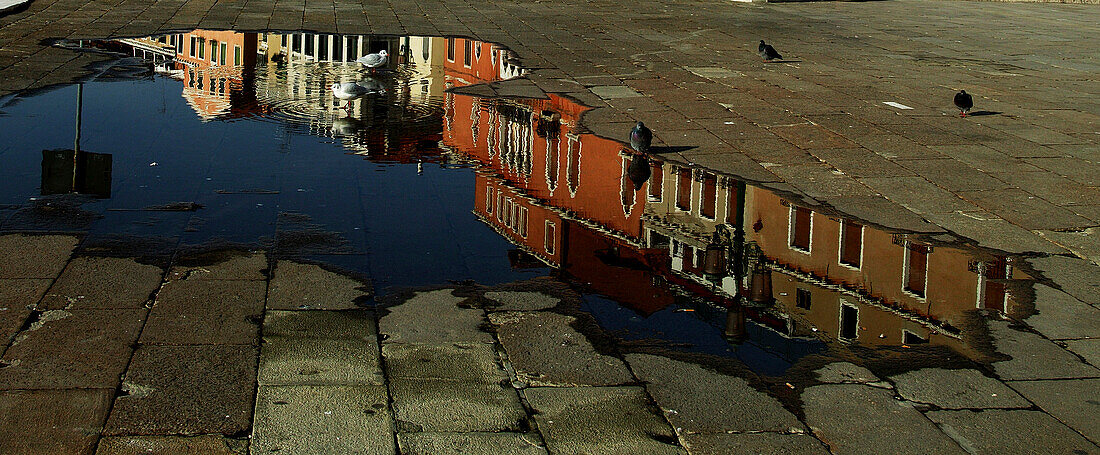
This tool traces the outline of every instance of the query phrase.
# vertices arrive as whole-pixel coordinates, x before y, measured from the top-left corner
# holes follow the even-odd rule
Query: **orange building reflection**
[[[586,108],[553,93],[540,100],[483,99],[448,93],[445,103],[444,144],[467,159],[479,162],[474,212],[480,219],[534,257],[646,315],[671,304],[676,294],[685,292],[723,306],[733,306],[751,290],[751,271],[758,266],[771,276],[773,307],[748,311],[789,336],[815,336],[839,342],[872,346],[934,344],[973,354],[962,342],[959,328],[975,309],[1011,311],[1016,303],[1006,287],[1011,279],[1028,279],[1012,267],[1010,259],[992,254],[978,259],[973,252],[949,246],[928,244],[918,236],[885,231],[819,208],[807,206],[708,169],[659,157],[652,160],[651,178],[636,189],[627,172],[632,157],[623,143],[578,132],[578,120]],[[492,44],[462,39],[447,39],[446,86],[458,87],[503,79],[506,51]],[[721,259],[708,258],[708,251],[721,253]]]

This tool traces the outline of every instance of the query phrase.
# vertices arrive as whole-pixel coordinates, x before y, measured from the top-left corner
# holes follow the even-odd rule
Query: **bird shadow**
[[[1002,112],[990,111],[974,111],[976,112],[971,112],[966,115],[971,116],[983,116],[998,115],[1002,114]]]
[[[777,64],[782,63],[800,63],[804,61],[800,60],[787,60],[783,59],[785,60],[778,60],[768,61],[764,63],[773,63]]]

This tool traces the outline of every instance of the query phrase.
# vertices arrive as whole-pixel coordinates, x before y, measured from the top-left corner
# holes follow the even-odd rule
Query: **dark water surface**
[[[568,283],[582,295],[579,307],[622,341],[738,360],[760,374],[779,377],[808,355],[878,355],[891,360],[910,351],[982,360],[984,350],[965,329],[979,311],[1012,312],[1020,305],[1012,296],[1013,286],[1027,280],[1006,256],[870,226],[797,196],[780,194],[658,152],[641,158],[622,143],[585,133],[577,126],[585,107],[558,95],[522,99],[478,98],[445,91],[522,75],[502,47],[463,39],[272,34],[197,31],[160,38],[66,44],[132,55],[85,83],[8,99],[0,108],[0,231],[86,231],[82,249],[89,252],[127,251],[135,255],[172,257],[176,252],[230,247],[263,248],[278,256],[325,263],[369,277],[380,297],[409,288],[470,280],[487,286],[549,276]],[[385,89],[345,104],[330,92],[332,82],[356,82]],[[355,57],[386,48],[392,60],[375,72],[354,62]],[[202,57],[190,45],[205,43]]]

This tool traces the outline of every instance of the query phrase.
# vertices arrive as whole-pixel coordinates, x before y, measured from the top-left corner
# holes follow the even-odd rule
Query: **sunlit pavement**
[[[0,370],[0,452],[27,453],[135,453],[151,449],[172,453],[352,453],[445,453],[449,450],[527,453],[725,453],[782,448],[797,453],[930,453],[1002,453],[1043,446],[1050,453],[1097,453],[1100,440],[1097,293],[1098,137],[1100,78],[1093,40],[1100,28],[1096,6],[913,1],[748,5],[721,2],[635,3],[388,2],[383,4],[286,2],[36,2],[27,11],[0,17],[0,96],[74,80],[101,57],[42,46],[45,39],[141,36],[180,28],[305,29],[323,32],[470,36],[514,49],[542,91],[566,94],[596,108],[583,121],[596,134],[621,139],[637,119],[651,125],[660,143],[682,158],[780,190],[800,192],[857,217],[894,228],[910,212],[978,245],[1014,253],[1054,253],[1028,262],[1052,286],[1037,286],[1037,313],[1022,326],[993,321],[986,340],[1007,359],[990,364],[997,379],[968,370],[923,369],[884,378],[841,362],[825,366],[809,381],[790,386],[802,407],[798,415],[748,381],[663,357],[597,349],[559,313],[545,311],[564,297],[530,293],[463,302],[485,290],[422,293],[385,313],[355,309],[365,284],[314,266],[267,260],[260,251],[166,270],[132,260],[72,258],[73,236],[0,236],[0,328],[6,346]],[[949,99],[959,88],[975,94],[977,115],[960,120]],[[754,51],[760,37],[777,46],[789,62],[762,63]],[[204,306],[211,294],[232,299],[233,305]],[[86,281],[87,271],[119,279]]]
[[[742,372],[720,372],[634,347],[597,346],[590,341],[590,316],[569,311],[574,296],[565,288],[514,285],[495,290],[475,287],[447,288],[412,293],[379,310],[361,309],[355,301],[371,292],[369,284],[312,265],[280,260],[269,263],[263,252],[231,252],[163,270],[128,259],[97,257],[71,258],[74,236],[0,236],[4,338],[13,339],[0,366],[0,436],[5,453],[390,453],[594,453],[828,453],[1002,453],[1041,447],[1052,453],[1097,453],[1100,431],[1094,410],[1100,371],[1054,341],[999,321],[990,321],[989,340],[1006,359],[991,364],[999,380],[972,369],[923,368],[884,378],[848,362],[830,363],[777,391]],[[1072,350],[1095,364],[1096,318],[1091,314],[1077,318]],[[785,407],[775,396],[794,398],[796,405]],[[36,320],[23,322],[34,307]]]

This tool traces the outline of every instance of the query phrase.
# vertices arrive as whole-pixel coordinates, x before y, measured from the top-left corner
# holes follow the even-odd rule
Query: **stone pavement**
[[[1100,148],[1100,67],[1092,41],[1100,30],[1100,18],[1093,5],[988,3],[906,0],[862,3],[747,4],[710,0],[632,2],[629,9],[614,1],[514,2],[491,0],[290,1],[286,0],[35,0],[26,11],[0,17],[0,97],[69,81],[96,72],[90,64],[104,57],[42,46],[51,39],[140,36],[180,29],[309,30],[325,33],[468,36],[505,45],[516,52],[532,81],[544,91],[564,93],[593,107],[582,122],[600,136],[622,138],[636,119],[651,125],[665,153],[679,154],[681,159],[831,205],[853,217],[892,227],[906,209],[965,239],[1008,252],[1070,253],[1097,262],[1100,258],[1095,226],[1100,225]],[[976,96],[975,115],[961,120],[949,100],[961,88]],[[788,61],[764,64],[755,54],[755,45],[762,37],[778,47]]]
[[[507,291],[473,287],[421,291],[377,310],[356,305],[357,299],[371,291],[367,284],[318,266],[284,260],[270,261],[263,252],[229,252],[217,262],[160,268],[129,259],[73,255],[79,239],[68,235],[0,235],[0,328],[5,337],[0,358],[0,453],[136,454],[353,453],[388,454],[690,453],[889,454],[920,453],[1100,453],[1100,376],[1093,341],[1100,338],[1094,315],[1066,317],[1070,325],[988,321],[991,342],[1004,359],[978,369],[921,368],[885,376],[848,362],[830,362],[778,394],[753,373],[732,374],[687,361],[616,345],[562,302],[573,298],[506,284]],[[1074,298],[1052,288],[1041,292],[1037,305]]]

